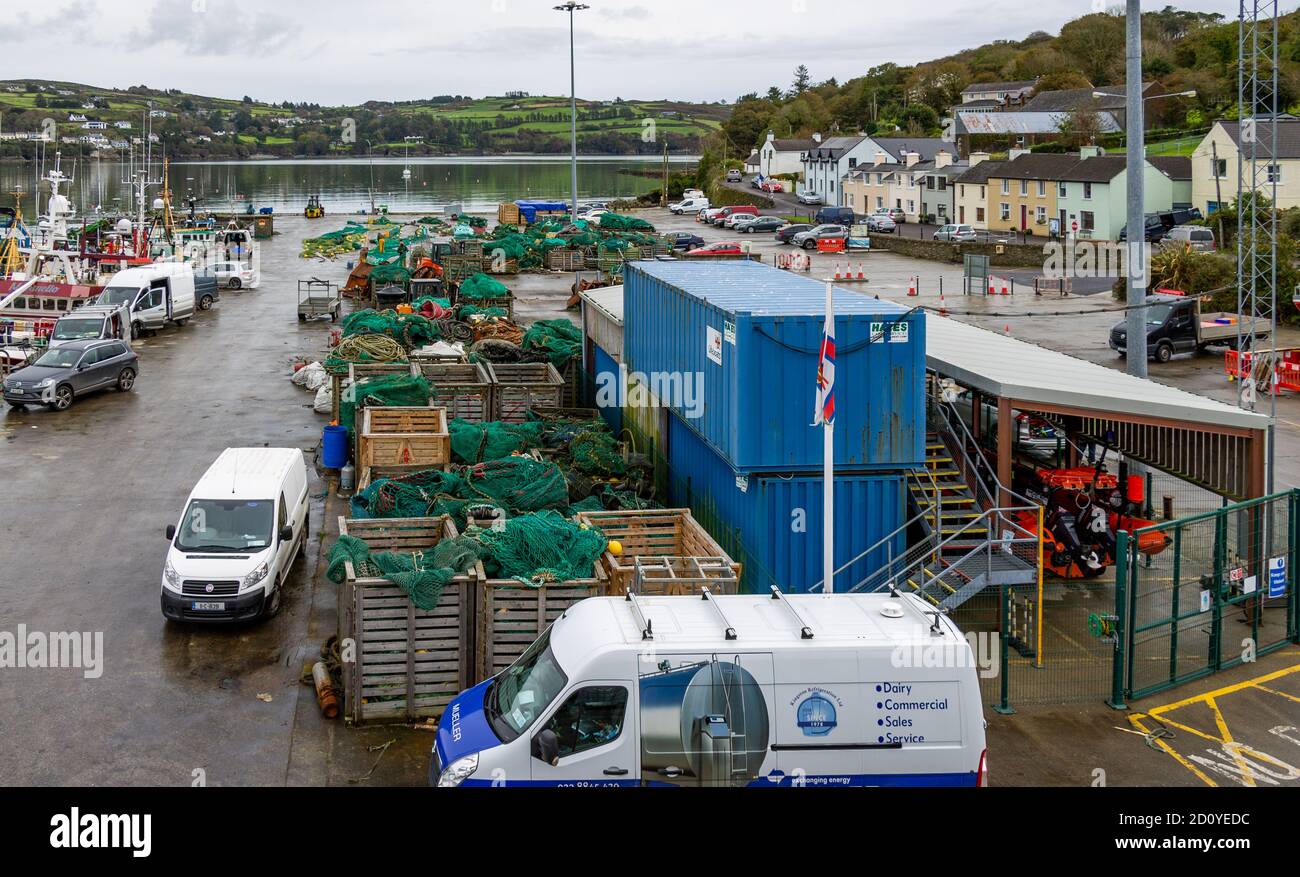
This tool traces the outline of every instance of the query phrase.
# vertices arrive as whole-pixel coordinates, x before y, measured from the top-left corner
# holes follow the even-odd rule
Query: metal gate
[[[1116,643],[1110,705],[1122,708],[1126,699],[1140,698],[1237,665],[1296,641],[1300,611],[1296,585],[1297,545],[1297,515],[1300,511],[1300,490],[1293,490],[1118,535],[1115,613],[1096,617],[1097,632]],[[1150,554],[1163,541],[1166,547]]]

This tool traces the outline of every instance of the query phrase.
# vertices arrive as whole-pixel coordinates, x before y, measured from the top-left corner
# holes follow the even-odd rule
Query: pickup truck
[[[1149,305],[1146,309],[1148,356],[1161,363],[1168,362],[1175,353],[1198,353],[1213,345],[1225,345],[1235,350],[1239,334],[1261,340],[1267,339],[1270,334],[1269,324],[1229,312],[1211,312],[1202,310],[1202,297],[1163,292],[1148,296]],[[1127,354],[1127,323],[1122,321],[1113,326],[1108,344],[1122,356]]]

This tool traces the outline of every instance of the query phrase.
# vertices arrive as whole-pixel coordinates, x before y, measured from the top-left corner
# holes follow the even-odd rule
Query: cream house
[[[1242,127],[1241,121],[1217,121],[1192,154],[1192,204],[1207,216],[1235,200],[1238,187],[1238,166]],[[1259,190],[1271,196],[1272,184],[1276,184],[1277,208],[1284,209],[1300,206],[1300,119],[1278,118],[1277,123],[1277,141],[1275,147],[1266,150],[1261,146],[1260,152],[1271,152],[1273,156],[1272,166],[1261,168],[1258,179]],[[1272,122],[1261,119],[1255,122],[1254,129],[1263,145],[1271,135]],[[1251,127],[1246,125],[1248,137]]]
[[[1000,168],[1004,162],[990,160],[988,153],[974,152],[968,158],[969,167],[951,181],[954,208],[953,221],[960,224],[968,224],[979,230],[987,230],[990,199],[988,191],[989,176]]]

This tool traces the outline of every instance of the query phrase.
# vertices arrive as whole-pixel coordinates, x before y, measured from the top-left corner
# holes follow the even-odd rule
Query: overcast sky
[[[405,100],[441,94],[486,95],[521,89],[536,94],[568,94],[567,15],[552,9],[557,0],[113,0],[44,0],[5,12],[6,24],[0,31],[0,78],[49,78],[116,87],[140,84],[214,96],[352,104],[372,99]],[[666,98],[713,101],[789,83],[794,66],[806,63],[815,81],[850,78],[879,63],[924,61],[996,39],[1020,39],[1037,29],[1056,34],[1064,22],[1094,10],[1094,0],[923,0],[587,0],[591,8],[576,15],[578,93],[587,98]],[[1183,0],[1175,6],[1236,16],[1237,0]],[[1167,1],[1144,2],[1143,9],[1160,9]]]

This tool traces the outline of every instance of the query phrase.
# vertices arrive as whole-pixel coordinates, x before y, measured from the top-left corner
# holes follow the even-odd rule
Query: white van
[[[86,305],[58,318],[47,344],[51,349],[58,348],[72,341],[113,339],[127,341],[129,332],[129,321],[125,306],[114,306]]]
[[[1173,227],[1161,243],[1164,248],[1173,246],[1186,247],[1196,252],[1215,252],[1216,244],[1213,231],[1209,228],[1202,226],[1183,225]]]
[[[689,214],[697,214],[701,211],[710,207],[709,199],[705,197],[697,197],[695,198],[687,198],[679,202],[669,205],[669,209],[675,214],[680,215]]]
[[[974,651],[954,623],[916,598],[897,594],[783,595],[774,588],[771,595],[615,597],[586,599],[570,607],[508,670],[454,698],[441,716],[431,761],[430,782],[439,786],[565,785],[582,786],[977,786],[985,784],[985,728]]]
[[[305,553],[308,536],[307,469],[301,450],[290,448],[228,448],[219,456],[191,491],[179,521],[165,529],[169,544],[160,590],[163,616],[175,621],[238,621],[274,615],[279,611],[283,584],[296,557]]]
[[[139,337],[145,330],[156,331],[170,322],[182,327],[193,316],[196,306],[193,268],[187,263],[175,262],[157,262],[144,266],[126,269],[113,275],[96,301],[100,305],[126,305],[130,312],[132,338]]]

